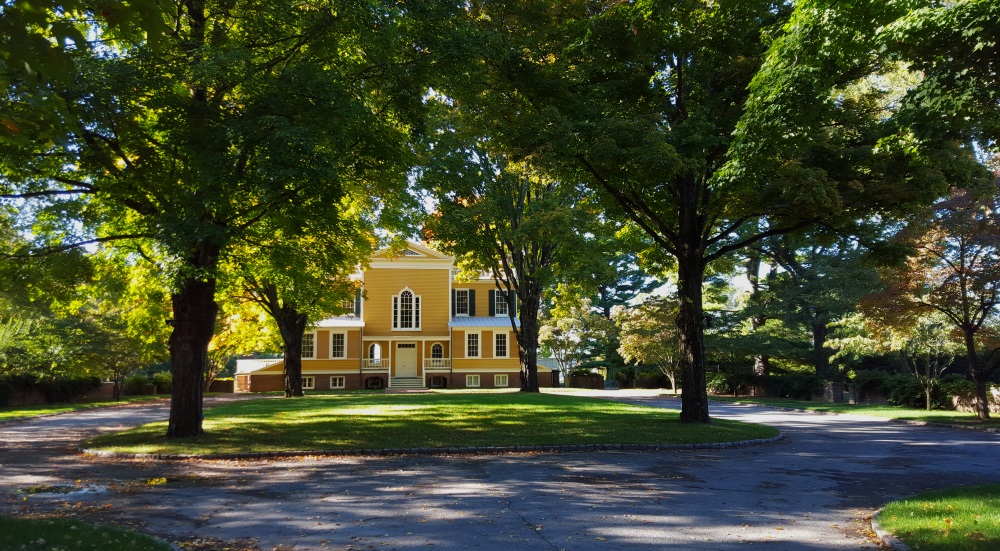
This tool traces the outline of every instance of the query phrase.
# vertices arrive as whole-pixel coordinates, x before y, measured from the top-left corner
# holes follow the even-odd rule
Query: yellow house
[[[489,279],[460,283],[454,281],[454,258],[411,241],[401,253],[394,255],[386,248],[372,255],[369,268],[360,275],[365,297],[347,306],[353,313],[323,320],[308,329],[303,340],[303,389],[310,390],[394,388],[400,389],[445,388],[495,388],[520,387],[520,368],[518,348],[508,312],[517,305]],[[240,360],[237,367],[237,391],[283,390],[283,361],[277,360]],[[552,369],[538,367],[541,386],[552,384]]]

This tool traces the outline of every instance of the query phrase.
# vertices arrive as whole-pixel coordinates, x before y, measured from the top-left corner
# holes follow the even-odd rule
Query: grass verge
[[[225,404],[207,410],[204,422],[205,434],[191,439],[166,439],[166,422],[153,423],[115,434],[101,436],[84,443],[85,447],[132,453],[193,454],[439,447],[597,444],[674,444],[723,442],[774,437],[779,431],[765,426],[715,419],[711,425],[682,424],[676,411],[613,402],[599,399],[517,392],[513,393],[458,393],[390,394],[346,393],[290,399],[250,400]]]
[[[61,404],[46,404],[27,406],[20,406],[0,408],[0,422],[9,421],[47,415],[63,413],[80,410],[113,406],[137,402],[149,401],[164,398],[169,398],[169,395],[146,395],[144,396],[134,396],[122,397],[121,401],[92,402]]]
[[[939,410],[927,411],[923,409],[917,409],[894,406],[861,405],[842,403],[837,404],[777,398],[710,396],[710,400],[747,403],[823,412],[864,415],[894,419],[922,421],[934,423],[957,424],[973,427],[989,427],[1000,428],[1000,419],[992,419],[985,421],[980,421],[972,412],[962,412]]]
[[[70,519],[16,519],[0,517],[0,549],[26,551],[45,551],[62,550],[85,551],[170,551],[172,546],[145,535],[110,527],[97,526]]]
[[[923,551],[990,550],[1000,549],[1000,484],[962,487],[939,491],[922,493],[910,498],[890,503],[881,512],[878,519],[879,524],[913,549]]]

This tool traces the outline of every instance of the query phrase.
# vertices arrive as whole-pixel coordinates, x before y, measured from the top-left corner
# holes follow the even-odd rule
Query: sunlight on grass
[[[972,426],[993,427],[1000,427],[1000,419],[991,419],[985,422],[977,419],[974,413],[939,410],[928,410],[885,405],[860,405],[844,403],[837,404],[777,398],[710,396],[710,400],[765,405],[821,412],[863,415],[893,419],[923,421],[937,423],[960,424]]]
[[[82,551],[169,551],[173,548],[169,545],[144,535],[129,531],[108,527],[90,525],[80,521],[67,519],[16,519],[0,517],[0,550],[39,551],[67,550]]]
[[[57,414],[87,409],[115,406],[137,402],[150,401],[169,397],[169,395],[150,395],[146,396],[135,396],[123,397],[121,401],[91,402],[67,404],[46,404],[26,406],[16,406],[0,408],[0,422],[31,418],[40,416]]]
[[[924,551],[973,550],[1000,550],[1000,485],[990,485],[963,487],[940,491],[923,493],[911,498],[891,503],[884,508],[878,519],[883,528],[892,533],[913,549]]]
[[[203,437],[166,440],[164,422],[154,423],[121,433],[94,438],[84,447],[134,453],[189,454],[440,447],[591,444],[672,444],[722,442],[774,437],[778,432],[770,427],[720,420],[708,425],[681,424],[676,411],[587,398],[544,394],[498,393],[395,394],[341,393],[290,399],[249,400],[221,405],[206,411]]]

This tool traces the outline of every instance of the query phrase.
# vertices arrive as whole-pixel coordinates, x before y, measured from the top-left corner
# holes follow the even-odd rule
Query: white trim
[[[307,373],[311,376],[328,375],[340,375],[357,374],[361,372],[358,367],[355,365],[348,369],[342,369],[308,370],[307,372],[304,368],[303,373]]]
[[[346,389],[346,376],[342,375],[333,375],[335,376],[330,376],[329,387],[331,390],[340,389]],[[341,379],[341,384],[337,386],[334,385],[334,379]]]
[[[443,343],[439,341],[435,341],[430,344],[430,346],[425,346],[424,349],[426,354],[428,354],[425,359],[447,359],[443,353]],[[441,346],[442,354],[440,358],[434,358],[432,354],[432,350],[435,345]]]
[[[387,260],[383,259],[373,260],[370,265],[370,269],[396,269],[419,270],[448,270],[450,276],[450,270],[453,262],[447,260],[429,259],[420,260],[419,263],[413,263],[413,258],[407,258],[401,257],[396,260]]]
[[[514,368],[485,368],[453,367],[452,371],[456,374],[473,373],[520,373],[520,367]],[[483,361],[490,361],[488,359]]]
[[[495,331],[493,341],[493,357],[497,359],[508,359],[510,356],[510,336],[508,332],[499,331]],[[499,336],[503,336],[505,341],[505,354],[501,356],[497,354],[497,340]]]
[[[471,290],[468,288],[453,288],[453,293],[455,297],[455,303],[453,307],[455,312],[454,317],[470,317],[470,312],[472,311],[471,298]],[[466,312],[462,313],[458,311],[458,303],[459,305],[458,297],[461,292],[466,293]]]
[[[363,342],[372,342],[376,341],[381,342],[390,341],[388,342],[401,341],[409,342],[414,341],[440,341],[449,339],[448,335],[434,335],[430,336],[408,335],[377,335],[373,336],[363,336]]]
[[[307,376],[303,375],[301,378],[302,382],[302,390],[315,390],[315,376]],[[311,383],[307,385],[306,379],[311,380]]]
[[[465,334],[464,350],[465,358],[472,359],[483,359],[482,333],[478,331],[466,331]],[[477,336],[477,355],[473,356],[469,355],[469,338],[472,334]]]
[[[466,377],[465,388],[481,388],[481,376],[478,374],[467,374]],[[473,377],[475,378],[475,384],[469,384]]]
[[[329,359],[334,360],[338,360],[347,359],[348,355],[348,340],[346,331],[330,331],[329,350]],[[334,345],[333,338],[335,335],[339,335],[343,336],[343,356],[334,356]]]
[[[312,351],[311,355],[306,355],[305,353],[301,353],[301,360],[313,360],[317,359],[318,344],[317,333],[314,329],[313,331],[305,331],[303,335],[303,340],[302,344],[304,345],[306,336],[312,336]]]
[[[509,303],[508,303],[506,299],[509,292],[498,289],[494,289],[493,298],[494,296],[494,301],[493,308],[495,317],[509,318]],[[504,309],[508,310],[500,314],[498,306],[503,305]]]
[[[493,387],[502,387],[504,388],[509,387],[509,374],[503,373],[505,374],[494,374],[494,382]],[[503,384],[500,383],[499,378],[503,376]]]
[[[405,285],[398,293],[391,296],[391,331],[421,331],[423,318],[422,313],[422,304],[421,295],[417,295],[414,291]],[[408,292],[412,298],[412,303],[411,322],[414,327],[400,327],[401,317],[401,295]]]

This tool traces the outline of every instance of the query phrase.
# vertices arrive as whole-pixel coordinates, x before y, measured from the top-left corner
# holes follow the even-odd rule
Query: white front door
[[[396,364],[395,377],[417,377],[417,354],[416,343],[396,343]]]

